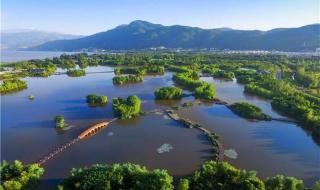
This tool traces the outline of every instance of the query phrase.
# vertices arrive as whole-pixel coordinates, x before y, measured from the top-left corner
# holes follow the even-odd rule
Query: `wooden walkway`
[[[80,140],[81,140],[87,137],[92,136],[96,134],[103,129],[103,128],[108,126],[108,125],[116,120],[116,118],[113,119],[109,121],[107,121],[101,122],[90,127],[78,135],[78,137],[74,139],[59,147],[52,151],[37,162],[37,164],[42,165],[46,163],[48,161],[52,159],[57,155],[73,145],[74,144]]]

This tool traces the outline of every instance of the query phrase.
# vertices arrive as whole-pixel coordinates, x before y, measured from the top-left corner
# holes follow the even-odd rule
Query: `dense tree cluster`
[[[85,76],[86,74],[85,70],[81,69],[71,69],[67,71],[67,75],[71,77],[76,77]]]
[[[114,98],[113,101],[113,111],[115,116],[121,119],[126,119],[134,117],[140,114],[141,106],[141,101],[137,96],[133,95],[130,95],[126,100],[121,98]]]
[[[183,94],[182,93],[182,89],[177,87],[163,87],[158,89],[154,92],[156,99],[177,99],[181,98]]]
[[[36,186],[39,179],[43,174],[44,173],[44,169],[42,168],[37,164],[23,165],[19,160],[18,162],[17,160],[10,164],[5,161],[2,162],[0,167],[1,177],[0,189],[3,190],[30,190],[35,189]]]
[[[92,167],[86,168],[73,169],[70,176],[66,179],[63,182],[59,187],[60,190],[90,190],[94,189],[115,190],[125,189],[138,190],[172,190],[173,188],[172,182],[173,178],[168,174],[166,170],[160,170],[158,169],[150,171],[144,167],[133,164],[127,163],[125,164],[101,165],[93,165]]]
[[[230,71],[220,70],[219,70],[215,72],[211,75],[215,78],[219,78],[229,80],[233,80],[235,77],[234,73]]]
[[[5,93],[17,91],[27,88],[27,83],[24,81],[17,79],[10,79],[8,80],[4,80],[1,85],[0,88],[0,93]]]
[[[125,164],[101,165],[94,165],[90,167],[72,169],[70,176],[61,183],[58,188],[60,190],[83,190],[96,189],[115,190],[125,189],[140,190],[170,190],[174,189],[173,182],[173,178],[164,170],[155,169],[151,171],[146,169],[147,168],[134,164],[127,163]],[[214,189],[221,190],[312,190],[304,186],[303,180],[299,180],[293,177],[287,177],[280,175],[269,178],[265,181],[263,181],[256,176],[256,172],[252,171],[247,171],[238,169],[231,165],[225,162],[208,161],[202,165],[200,169],[197,170],[190,176],[181,180],[177,186],[177,190],[210,190]],[[319,181],[314,186],[313,190],[319,190]]]
[[[210,100],[214,98],[215,94],[215,90],[212,84],[210,84],[204,81],[198,80],[199,76],[200,75],[196,72],[185,72],[183,73],[177,73],[173,75],[173,80],[179,85],[184,87],[185,88],[194,92],[194,96],[197,98]]]
[[[87,95],[86,100],[89,105],[95,106],[99,105],[102,106],[107,104],[108,103],[108,99],[107,96],[101,96],[94,94],[89,94],[91,95]]]
[[[144,67],[118,67],[114,69],[114,73],[117,75],[123,74],[127,74],[138,75],[143,76],[147,74],[154,74],[163,75],[165,71],[164,67],[163,66],[159,66],[151,65],[152,66]]]
[[[143,77],[140,75],[125,75],[121,76],[115,76],[113,79],[113,84],[117,85],[121,85],[131,83],[136,83],[141,82],[143,81]]]
[[[238,115],[245,118],[249,119],[264,120],[271,120],[272,118],[268,115],[264,114],[260,108],[256,106],[246,102],[237,102],[228,106],[232,111],[233,112]]]

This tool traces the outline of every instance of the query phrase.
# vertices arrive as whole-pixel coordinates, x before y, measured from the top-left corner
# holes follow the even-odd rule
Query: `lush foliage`
[[[17,91],[27,88],[27,83],[24,81],[17,79],[11,79],[9,80],[4,80],[1,85],[0,88],[0,93],[5,93]]]
[[[87,95],[86,100],[88,104],[96,106],[94,105],[106,105],[108,103],[108,99],[107,96],[99,96],[95,94],[89,94],[91,95]]]
[[[113,84],[117,85],[121,85],[129,83],[134,83],[141,82],[143,81],[143,77],[140,75],[127,75],[123,76],[115,76],[113,79]]]
[[[134,117],[140,114],[141,105],[141,101],[137,96],[133,95],[131,96],[129,96],[126,100],[121,98],[117,98],[113,99],[113,111],[115,116],[122,119],[126,119]]]
[[[163,87],[158,89],[154,92],[156,99],[178,99],[182,97],[182,89],[181,89],[177,87]]]
[[[235,77],[234,73],[230,71],[219,70],[213,73],[212,74],[213,77],[216,78],[220,78],[228,80],[233,80]]]
[[[234,103],[228,106],[234,113],[242,117],[249,119],[265,120],[269,120],[273,119],[269,116],[263,113],[261,109],[260,108],[246,102],[236,102],[238,103]]]
[[[258,178],[255,173],[251,171],[249,172],[242,170],[237,169],[229,164],[225,162],[219,162],[209,161],[202,165],[202,167],[193,173],[191,177],[188,178],[190,190],[210,190],[214,189],[225,190],[265,190],[263,181]]]
[[[55,123],[55,127],[58,129],[61,129],[65,127],[66,125],[64,117],[60,115],[56,116],[54,119]]]
[[[172,182],[173,178],[164,170],[158,170],[158,169],[150,171],[145,168],[138,165],[128,163],[126,164],[100,165],[93,165],[92,167],[86,168],[73,169],[70,176],[66,179],[63,182],[60,186],[60,190],[90,190],[94,189],[113,190],[127,189],[134,190],[172,190],[173,188]]]
[[[0,168],[1,178],[1,182],[0,189],[9,190],[30,190],[35,189],[35,187],[39,179],[43,174],[44,173],[44,169],[40,167],[40,166],[36,164],[24,165],[19,161],[15,160],[12,164],[10,164],[5,161],[2,162]]]
[[[198,80],[199,78],[199,74],[196,72],[185,72],[183,73],[177,73],[173,75],[173,79],[176,83],[185,88],[194,92],[194,95],[196,98],[205,99],[209,100],[214,98],[215,94],[215,90],[213,85],[208,83],[207,82]]]
[[[68,70],[67,73],[68,76],[75,77],[85,76],[86,73],[85,70],[81,69],[71,69],[73,70]]]
[[[277,176],[270,178],[267,179],[265,183],[266,189],[267,190],[304,190],[306,189],[304,184],[302,180],[299,180],[293,177],[286,177],[282,175],[277,175]]]

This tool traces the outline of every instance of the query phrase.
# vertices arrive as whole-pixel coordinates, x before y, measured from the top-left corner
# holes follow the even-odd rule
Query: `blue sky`
[[[209,28],[229,27],[237,29],[255,29],[266,30],[278,27],[295,27],[320,22],[320,0],[1,0],[1,19],[2,29],[16,29],[25,28],[75,34],[82,34],[86,35],[107,30],[121,24],[125,24],[135,20],[144,20],[165,25],[172,25],[176,24]]]

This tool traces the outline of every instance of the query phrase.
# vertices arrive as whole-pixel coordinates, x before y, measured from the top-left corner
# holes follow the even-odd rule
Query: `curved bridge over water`
[[[52,159],[52,158],[68,148],[80,140],[81,140],[87,137],[92,136],[96,134],[104,128],[108,126],[108,125],[116,120],[116,118],[113,119],[109,121],[104,121],[96,124],[90,127],[78,135],[78,137],[59,147],[48,154],[38,161],[37,164],[41,165]]]

